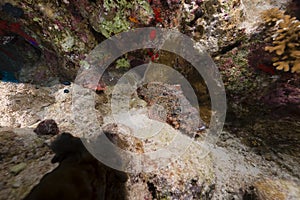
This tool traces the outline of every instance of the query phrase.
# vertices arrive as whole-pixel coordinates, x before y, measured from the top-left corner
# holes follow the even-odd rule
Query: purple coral
[[[39,123],[38,125],[34,130],[34,132],[38,135],[57,135],[59,133],[59,129],[56,122],[52,119],[47,119],[49,120],[45,120]]]
[[[268,104],[271,104],[279,106],[284,106],[290,104],[300,105],[300,88],[287,84],[281,84],[280,87],[277,87],[275,88],[264,97],[263,96],[263,101]]]
[[[267,105],[275,109],[274,111],[278,114],[299,115],[300,115],[300,88],[290,84],[286,83],[281,83],[283,84],[279,84],[263,97],[262,96],[262,101]]]

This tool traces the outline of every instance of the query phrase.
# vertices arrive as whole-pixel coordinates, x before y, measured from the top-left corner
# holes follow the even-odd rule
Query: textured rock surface
[[[290,171],[282,168],[280,162],[275,162],[276,157],[267,160],[251,151],[251,148],[242,145],[240,140],[227,132],[222,132],[216,146],[193,140],[190,146],[179,154],[161,162],[161,167],[152,171],[129,174],[129,178],[126,184],[129,199],[150,199],[154,198],[161,199],[165,198],[178,199],[184,197],[189,199],[193,198],[220,199],[225,198],[241,199],[245,197],[257,197],[257,193],[264,196],[263,189],[266,185],[272,190],[278,190],[269,183],[260,183],[261,178],[270,179],[286,179],[294,187],[286,187],[284,191],[292,192],[295,188],[299,187],[299,179]],[[43,144],[47,138],[38,138],[32,130],[21,128],[1,132],[1,167],[1,180],[6,180],[1,183],[1,199],[18,199],[29,193],[31,189],[43,176],[47,172],[56,166],[49,162],[53,156],[49,148]],[[72,118],[71,103],[72,92],[67,94],[62,91],[67,88],[71,91],[73,86],[56,85],[48,88],[38,88],[24,84],[2,83],[3,101],[15,102],[13,98],[23,97],[20,105],[8,104],[2,104],[1,112],[16,122],[21,122],[22,127],[30,126],[34,129],[38,123],[32,125],[25,120],[27,115],[21,115],[26,107],[26,113],[30,116],[39,113],[39,121],[48,118],[55,119],[62,131],[67,130],[77,135],[79,134]],[[126,124],[115,126],[109,123],[113,122],[108,99],[113,90],[109,89],[96,98],[95,112],[101,111],[99,124],[106,124],[104,129],[110,132],[109,138],[112,142],[129,151],[140,153],[150,152],[167,147],[176,134],[182,134],[166,122],[160,133],[147,139],[139,139],[139,135],[134,134],[134,129]],[[138,107],[132,107],[131,116],[138,121],[149,120],[149,107],[141,100],[135,100],[130,104]],[[292,157],[285,156],[285,162],[291,166],[296,167]],[[7,122],[3,120],[1,125],[17,127],[12,121]],[[149,169],[157,167],[149,163],[146,158],[144,165]],[[191,141],[189,136],[182,135],[180,141]],[[33,104],[27,103],[25,107],[25,102],[34,102],[38,99],[39,103]],[[45,96],[49,99],[53,99],[51,103],[40,96]],[[11,106],[19,106],[17,110],[10,110]],[[131,137],[123,137],[133,133]],[[42,107],[44,101],[47,107]],[[92,113],[84,113],[89,116]],[[291,196],[295,200],[297,196]]]
[[[0,128],[0,176],[0,199],[12,200],[17,199],[22,199],[45,174],[55,168],[56,165],[51,164],[51,160],[54,155],[44,142],[45,139],[37,137],[37,136],[32,129],[27,129],[23,128],[19,129]]]
[[[17,84],[0,82],[1,98],[0,97],[1,104],[0,108],[2,116],[0,123],[1,126],[18,127],[26,127],[31,125],[35,123],[40,119],[38,113],[39,112],[44,110],[48,106],[54,103],[55,101],[54,97],[50,95],[50,91],[46,88],[40,89],[36,89],[35,86],[27,84]]]
[[[184,197],[189,198],[193,197],[198,198],[208,195],[212,196],[213,191],[212,188],[215,183],[215,176],[213,168],[213,164],[214,162],[211,156],[207,154],[205,146],[201,146],[200,143],[192,142],[188,136],[184,135],[179,138],[175,138],[177,134],[182,134],[177,130],[173,129],[170,125],[166,124],[156,135],[133,143],[137,139],[131,140],[126,137],[126,141],[123,140],[122,144],[131,144],[134,146],[124,145],[119,145],[123,148],[127,146],[126,150],[144,154],[144,156],[141,160],[140,166],[134,166],[132,170],[134,172],[135,170],[139,173],[132,173],[130,174],[127,186],[130,199],[160,198],[180,198]],[[121,141],[123,137],[117,135],[129,135],[131,128],[124,125],[117,127],[110,125],[106,125],[104,131],[113,130],[115,137],[119,137]],[[182,143],[191,142],[183,151],[172,149],[175,154],[171,156],[168,156],[169,149],[167,144],[176,141]],[[166,155],[156,155],[157,159],[152,161],[151,153],[162,149],[163,147],[166,150],[161,153]],[[142,114],[135,114],[140,118],[146,119]],[[139,163],[139,158],[137,154],[136,163]],[[183,146],[181,145],[176,145],[177,149]],[[139,172],[138,172],[139,168],[144,170]],[[140,151],[142,146],[143,152]]]

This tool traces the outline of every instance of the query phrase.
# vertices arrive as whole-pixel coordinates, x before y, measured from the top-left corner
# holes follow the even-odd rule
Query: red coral
[[[159,53],[158,52],[156,53],[153,52],[153,50],[148,50],[147,53],[151,59],[151,61],[154,61],[158,59],[159,57]]]
[[[160,8],[153,8],[154,18],[156,22],[162,22],[161,13],[161,12]]]
[[[10,23],[9,25],[9,22],[2,20],[0,20],[0,36],[4,36],[10,34],[16,34],[22,37],[30,43],[35,46],[39,46],[38,45],[37,41],[22,30],[21,25],[20,23]]]
[[[259,69],[269,74],[274,75],[275,73],[275,72],[274,68],[263,64],[258,64],[257,67],[257,69]]]

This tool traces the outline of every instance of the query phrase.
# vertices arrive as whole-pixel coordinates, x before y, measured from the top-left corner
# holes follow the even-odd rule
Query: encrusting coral
[[[273,33],[272,37],[273,41],[273,46],[266,46],[265,49],[267,51],[276,53],[276,57],[272,58],[273,64],[277,70],[291,71],[292,73],[297,72],[295,73],[300,73],[300,44],[299,40],[300,34],[300,21],[296,20],[296,18],[289,15],[286,15],[281,11],[277,8],[273,8],[268,10],[267,10],[262,13],[262,18],[267,26],[273,28]]]

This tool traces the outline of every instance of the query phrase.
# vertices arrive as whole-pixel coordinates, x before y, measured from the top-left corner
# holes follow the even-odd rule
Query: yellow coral
[[[294,73],[294,72],[299,73],[300,73],[300,59],[299,59],[295,61],[294,60],[294,64],[291,71]]]
[[[265,49],[267,51],[276,53],[276,57],[272,59],[274,67],[275,65],[278,70],[290,71],[289,70],[293,73],[300,73],[300,45],[299,41],[300,35],[300,22],[294,17],[289,16],[291,15],[286,15],[281,11],[277,8],[274,8],[267,10],[262,13],[262,18],[267,26],[273,26],[272,30],[274,34],[272,37],[273,39],[272,46],[266,46]]]
[[[276,22],[277,20],[282,19],[283,15],[283,13],[277,8],[272,8],[267,10],[263,12],[262,12],[261,16],[264,22],[268,24],[269,25],[270,25]]]
[[[291,52],[291,56],[296,58],[300,58],[300,51],[298,50],[293,51]]]
[[[282,55],[284,52],[285,48],[285,44],[282,44],[274,47],[270,46],[266,46],[265,49],[265,50],[271,52],[276,51],[277,56],[278,55]]]
[[[284,61],[281,61],[273,63],[274,66],[278,66],[275,68],[279,70],[289,71],[289,62]]]
[[[288,43],[288,47],[293,48],[299,46],[299,44],[297,43]]]

